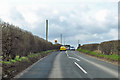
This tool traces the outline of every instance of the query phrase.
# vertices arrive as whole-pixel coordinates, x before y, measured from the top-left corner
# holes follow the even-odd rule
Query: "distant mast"
[[[46,20],[46,41],[48,41],[48,20]]]

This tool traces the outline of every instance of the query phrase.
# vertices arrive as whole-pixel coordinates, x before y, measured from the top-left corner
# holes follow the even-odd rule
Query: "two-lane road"
[[[18,75],[17,77],[22,78],[88,78],[92,80],[92,79],[97,78],[118,78],[118,66],[105,62],[98,60],[94,58],[92,58],[84,54],[82,54],[76,51],[57,51],[59,52],[54,52],[46,57],[40,60],[33,66],[22,73],[22,75]]]

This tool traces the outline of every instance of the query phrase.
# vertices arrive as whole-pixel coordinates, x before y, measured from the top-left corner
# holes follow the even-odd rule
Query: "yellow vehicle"
[[[60,49],[60,51],[66,51],[66,47],[65,46],[61,46]]]

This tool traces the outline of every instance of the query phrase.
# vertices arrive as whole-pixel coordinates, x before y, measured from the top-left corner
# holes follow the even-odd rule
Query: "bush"
[[[1,60],[3,57],[4,56],[0,56]]]
[[[4,62],[2,61],[1,59],[0,64]]]
[[[12,63],[8,61],[4,61],[3,64],[10,64]]]
[[[18,27],[8,23],[2,21],[0,22],[0,26],[2,29],[2,48],[3,56],[4,58],[2,59],[6,61],[10,59],[10,58],[20,61],[19,56],[28,56],[30,52],[31,53],[37,53],[43,51],[57,49],[59,49],[60,45],[61,44],[52,44],[52,43],[45,40],[37,36],[36,36],[29,32],[21,29]]]
[[[21,57],[20,59],[24,61],[29,61],[28,57]]]
[[[16,63],[16,60],[11,60],[13,59],[9,60],[13,63]]]

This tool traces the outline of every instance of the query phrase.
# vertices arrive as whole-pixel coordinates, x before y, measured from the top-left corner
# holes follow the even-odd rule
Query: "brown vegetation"
[[[110,54],[118,54],[118,48],[119,50],[118,44],[118,40],[114,40],[110,41],[106,41],[99,44],[86,44],[82,46],[78,47],[81,49],[89,50],[92,51],[96,51],[100,53],[109,55]]]
[[[0,28],[2,28],[2,44],[3,60],[9,60],[9,58],[10,58],[14,59],[16,55],[19,55],[20,57],[22,56],[26,56],[31,53],[35,53],[48,50],[58,49],[60,45],[60,44],[55,45],[50,42],[47,41],[43,39],[38,37],[39,36],[36,36],[29,32],[21,29],[18,27],[8,23],[0,21]]]

